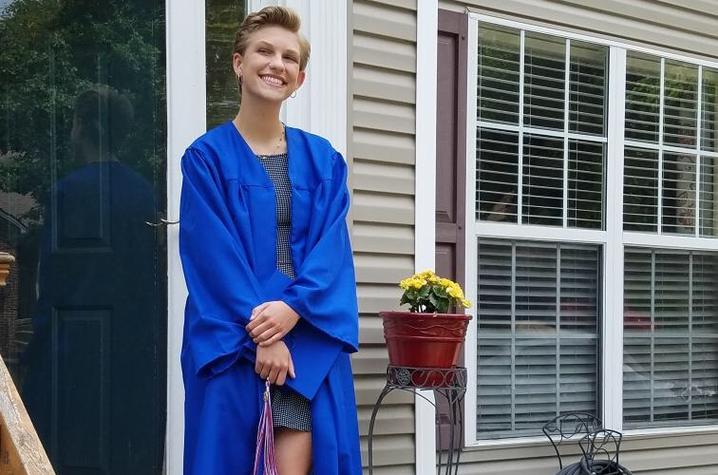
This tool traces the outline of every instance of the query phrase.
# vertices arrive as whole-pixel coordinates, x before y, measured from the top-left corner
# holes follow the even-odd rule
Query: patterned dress
[[[274,186],[275,191],[277,232],[276,241],[276,256],[277,268],[292,279],[296,277],[293,265],[290,243],[291,219],[291,185],[288,172],[288,157],[287,153],[272,155],[261,155],[257,156],[267,172]],[[309,401],[297,393],[285,387],[272,386],[272,399],[273,423],[274,427],[282,427],[311,433],[311,413]]]

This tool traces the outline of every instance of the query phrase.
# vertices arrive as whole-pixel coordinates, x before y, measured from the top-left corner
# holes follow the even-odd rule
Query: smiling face
[[[243,54],[235,53],[233,57],[233,65],[236,74],[242,78],[242,91],[243,101],[247,99],[274,102],[282,102],[301,86],[305,78],[305,72],[300,70],[300,46],[297,34],[278,26],[268,26],[258,30],[251,34],[245,50]]]

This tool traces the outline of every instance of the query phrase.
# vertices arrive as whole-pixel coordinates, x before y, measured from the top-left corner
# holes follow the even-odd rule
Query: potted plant
[[[450,308],[469,308],[472,304],[465,298],[461,287],[455,282],[436,275],[431,269],[416,274],[401,281],[399,285],[403,292],[399,305],[409,304],[409,311],[388,311],[380,312],[391,365],[421,368],[451,368],[457,364],[470,316],[462,313],[448,313]]]

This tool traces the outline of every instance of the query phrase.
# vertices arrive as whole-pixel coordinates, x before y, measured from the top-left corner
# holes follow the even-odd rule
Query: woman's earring
[[[242,76],[240,75],[236,75],[236,79],[238,90],[241,91],[242,83]]]
[[[290,98],[295,98],[297,95],[297,91],[296,88],[290,96]]]

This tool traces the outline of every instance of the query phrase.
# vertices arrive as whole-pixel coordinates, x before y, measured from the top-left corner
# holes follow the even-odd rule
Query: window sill
[[[718,424],[714,425],[646,429],[634,429],[623,431],[623,440],[627,441],[643,439],[657,439],[686,436],[709,435],[718,435]],[[548,439],[542,435],[537,437],[515,438],[475,441],[464,444],[464,452],[477,452],[501,449],[534,448],[542,448],[550,445]]]

